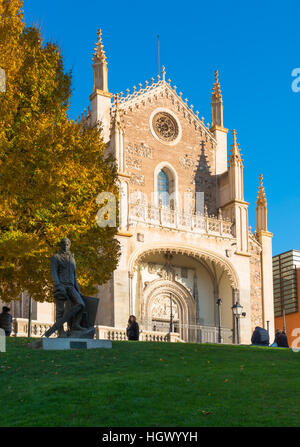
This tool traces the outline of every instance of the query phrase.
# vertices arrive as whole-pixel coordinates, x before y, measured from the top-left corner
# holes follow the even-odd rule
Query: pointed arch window
[[[169,178],[166,172],[163,169],[159,172],[158,177],[158,192],[159,200],[163,206],[168,206],[169,204],[169,192],[170,194],[169,185]]]

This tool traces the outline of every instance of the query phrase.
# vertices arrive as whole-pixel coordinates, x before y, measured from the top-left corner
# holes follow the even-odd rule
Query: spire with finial
[[[161,72],[162,76],[162,80],[165,81],[165,75],[166,73],[165,66],[162,66]]]
[[[256,201],[257,206],[261,206],[265,207],[267,204],[266,196],[265,191],[263,184],[263,176],[261,173],[259,176],[259,182],[260,182],[258,190],[257,203]]]
[[[216,100],[217,101],[222,102],[222,97],[220,85],[218,77],[218,70],[215,70],[214,74],[215,78],[215,81],[213,86],[212,95],[212,100]]]
[[[98,37],[95,49],[94,48],[93,63],[93,91],[100,90],[104,92],[108,92],[108,72],[105,52],[102,40],[102,32],[99,28],[97,32]]]
[[[106,64],[106,57],[103,44],[102,41],[102,33],[101,29],[98,29],[97,34],[98,38],[95,49],[94,48],[93,62],[97,61],[98,60]]]
[[[234,128],[233,132],[233,142],[229,160],[229,169],[228,167],[229,175],[229,181],[231,194],[231,200],[235,201],[238,200],[244,200],[243,183],[243,165],[239,145],[237,142],[236,130]]]
[[[236,130],[234,128],[233,130],[233,143],[231,147],[232,147],[230,155],[230,164],[240,164],[243,168],[243,166],[240,149],[239,150],[239,145],[237,142],[236,134]]]
[[[103,47],[101,30],[100,29],[96,32],[98,37],[93,56],[93,62],[92,66],[93,72],[93,91],[90,96],[91,106],[91,126],[95,126],[101,123],[103,130],[103,138],[105,143],[109,142],[110,134],[111,116],[110,112],[111,108],[111,99],[113,95],[108,90],[108,71],[105,53]]]
[[[256,204],[256,230],[257,232],[264,231],[268,231],[267,228],[267,203],[265,191],[263,184],[263,176],[261,173],[259,176],[259,183],[258,194]]]
[[[216,126],[222,128],[223,128],[223,103],[220,85],[218,76],[218,72],[219,71],[215,70],[214,75],[215,79],[212,91],[211,104],[211,126],[212,130]]]

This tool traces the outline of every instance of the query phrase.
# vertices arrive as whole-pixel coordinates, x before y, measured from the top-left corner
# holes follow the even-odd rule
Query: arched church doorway
[[[167,275],[163,278],[155,280],[147,284],[143,292],[142,302],[142,308],[141,323],[146,330],[154,330],[164,332],[175,332],[179,333],[180,337],[185,340],[194,341],[190,331],[190,326],[196,324],[196,302],[188,289],[182,284],[176,281],[174,277],[171,278],[169,271],[169,276]]]
[[[178,306],[175,300],[174,301],[174,296],[170,293],[171,294],[158,295],[153,303],[151,308],[151,312],[150,316],[152,329],[155,331],[168,332],[180,332],[181,322],[181,317]]]
[[[136,268],[131,282],[132,298],[132,308],[140,321],[142,329],[146,331],[157,331],[167,333],[172,329],[179,334],[184,341],[199,342],[217,342],[218,332],[218,318],[217,299],[222,296],[222,330],[224,334],[224,341],[229,343],[232,338],[232,329],[233,325],[232,308],[234,284],[225,264],[215,262],[216,257],[196,257],[194,252],[186,251],[177,252],[171,249],[152,248],[142,253],[136,260]]]

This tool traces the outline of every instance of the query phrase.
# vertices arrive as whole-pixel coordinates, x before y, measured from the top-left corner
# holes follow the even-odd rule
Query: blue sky
[[[69,115],[75,119],[89,104],[89,96],[92,90],[92,57],[98,27],[102,29],[109,70],[109,90],[113,93],[126,90],[157,75],[157,34],[160,34],[161,62],[166,67],[167,75],[199,113],[206,121],[210,122],[210,100],[214,70],[218,68],[224,103],[224,126],[230,129],[229,145],[232,139],[231,132],[235,127],[244,159],[244,180],[245,198],[249,203],[249,221],[254,231],[256,222],[255,209],[259,174],[263,172],[268,204],[268,228],[274,233],[273,250],[275,254],[291,249],[300,249],[300,234],[298,230],[300,218],[299,183],[300,171],[300,94],[292,91],[292,70],[300,66],[299,2],[260,1],[254,0],[247,3],[239,1],[182,1],[172,0],[144,2],[129,1],[56,1],[24,0],[25,24],[40,26],[44,39],[56,42],[63,53],[65,68],[73,71],[73,93]]]

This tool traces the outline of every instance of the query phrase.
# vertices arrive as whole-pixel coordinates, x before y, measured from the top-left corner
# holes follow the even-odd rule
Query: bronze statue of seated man
[[[94,327],[87,328],[81,327],[81,323],[86,307],[84,297],[80,292],[76,274],[76,266],[74,256],[70,251],[71,243],[67,237],[60,240],[60,251],[53,256],[51,262],[51,272],[54,285],[54,298],[56,306],[56,323],[44,334],[48,338],[53,332],[58,331],[58,337],[75,336],[77,337],[93,335],[95,331]],[[64,332],[63,323],[68,322],[69,333]]]

